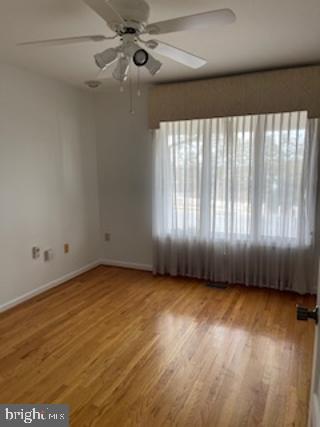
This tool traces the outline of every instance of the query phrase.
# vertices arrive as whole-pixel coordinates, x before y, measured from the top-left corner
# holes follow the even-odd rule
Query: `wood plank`
[[[295,317],[295,304],[300,303],[313,308],[316,298],[309,296],[302,297],[292,293],[235,286],[225,290],[211,289],[198,280],[164,277],[154,277],[151,273],[107,267],[99,267],[0,315],[0,401],[6,403],[65,403],[70,405],[72,426],[213,426],[263,426],[267,427],[296,426],[306,427],[307,422],[314,330],[312,322],[296,322]]]

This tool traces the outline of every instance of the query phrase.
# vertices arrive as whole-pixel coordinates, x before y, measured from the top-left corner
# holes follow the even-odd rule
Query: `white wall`
[[[62,276],[82,268],[99,258],[99,213],[97,191],[97,176],[95,127],[91,94],[7,65],[0,65],[0,306]],[[43,256],[37,261],[31,259],[31,247],[38,244],[42,249],[53,248],[55,258],[49,262],[43,262]],[[64,242],[70,243],[70,254],[63,254],[63,246]]]
[[[95,97],[96,111],[99,183],[100,214],[102,233],[111,232],[111,241],[102,243],[102,257],[112,263],[116,264],[137,265],[141,267],[151,266],[152,260],[152,144],[151,134],[148,128],[148,87],[143,87],[141,98],[135,96],[135,114],[129,114],[129,92],[121,94],[118,87],[112,87]]]

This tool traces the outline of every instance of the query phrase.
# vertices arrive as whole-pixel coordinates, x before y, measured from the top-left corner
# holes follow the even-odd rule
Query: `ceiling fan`
[[[150,8],[146,0],[103,0],[82,0],[104,20],[109,28],[116,34],[110,38],[104,35],[90,35],[20,43],[19,45],[40,45],[45,46],[62,45],[85,42],[98,42],[120,38],[120,44],[116,47],[109,48],[94,56],[95,62],[100,70],[104,70],[112,64],[118,62],[113,72],[113,77],[120,82],[126,81],[131,61],[138,67],[146,66],[151,75],[155,75],[160,69],[162,65],[160,61],[153,57],[150,51],[154,52],[189,67],[196,69],[201,67],[208,63],[205,59],[153,38],[149,40],[143,40],[140,36],[149,35],[159,35],[183,31],[204,29],[214,25],[221,25],[234,22],[236,17],[233,11],[229,9],[221,9],[148,24]]]

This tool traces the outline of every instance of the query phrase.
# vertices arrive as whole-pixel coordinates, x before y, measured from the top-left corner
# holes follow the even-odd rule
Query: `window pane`
[[[284,113],[162,123],[159,132],[162,149],[160,157],[167,153],[163,159],[163,194],[166,199],[163,215],[166,233],[185,238],[205,240],[246,240],[263,242],[272,244],[276,239],[291,244],[298,240],[300,229],[300,215],[303,203],[303,175],[306,147],[307,112]]]

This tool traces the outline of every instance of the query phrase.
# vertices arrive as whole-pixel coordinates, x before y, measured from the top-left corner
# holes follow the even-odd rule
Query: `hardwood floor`
[[[269,427],[292,426],[306,427],[307,419],[314,327],[313,323],[295,321],[295,303],[302,303],[312,307],[315,303],[314,298],[267,290],[238,287],[221,290],[206,288],[201,281],[153,276],[149,273],[104,267],[98,268],[0,315],[0,403],[68,403],[71,409],[71,425],[108,427],[137,426],[149,427],[166,426],[262,426]]]

